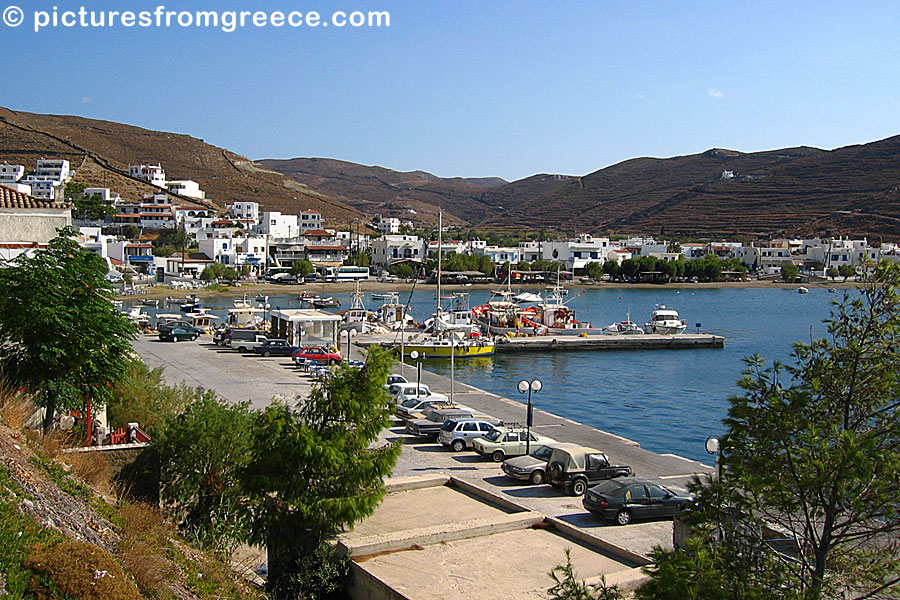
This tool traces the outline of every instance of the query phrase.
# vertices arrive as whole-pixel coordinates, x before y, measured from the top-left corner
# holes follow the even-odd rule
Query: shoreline
[[[192,293],[202,298],[236,298],[246,294],[252,296],[259,294],[270,296],[283,295],[299,295],[307,291],[323,295],[354,292],[356,285],[352,282],[336,282],[323,284],[242,283],[240,287],[228,286],[221,289],[200,288],[196,290],[174,289],[164,285],[136,288],[147,290],[146,293],[136,294],[117,293],[116,298],[121,300],[142,299],[163,299],[169,296],[182,297]],[[753,280],[744,282],[671,283],[663,284],[633,283],[603,283],[584,284],[572,281],[566,284],[566,288],[580,291],[592,289],[657,289],[664,290],[677,289],[758,289],[762,288],[791,290],[803,286],[811,290],[832,288],[844,290],[858,288],[858,283],[853,281],[843,282],[834,281],[810,282],[800,284]],[[385,283],[369,280],[360,283],[360,292],[410,292],[414,283]],[[504,287],[498,283],[464,284],[442,284],[442,289],[452,292],[464,292],[474,290],[492,290]],[[549,286],[537,284],[517,285],[516,290],[542,290]],[[419,282],[414,286],[428,290],[436,289],[436,285]]]

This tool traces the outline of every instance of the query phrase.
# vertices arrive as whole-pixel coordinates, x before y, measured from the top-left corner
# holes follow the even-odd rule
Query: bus
[[[370,275],[370,270],[368,267],[348,266],[341,266],[333,271],[333,275],[334,281],[340,282],[341,281],[368,280]],[[326,280],[328,280],[328,276],[332,274],[326,273]]]

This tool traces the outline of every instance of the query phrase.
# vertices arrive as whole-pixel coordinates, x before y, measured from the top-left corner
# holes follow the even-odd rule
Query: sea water
[[[640,325],[647,322],[653,309],[660,304],[675,309],[688,324],[688,330],[725,336],[725,347],[718,349],[524,352],[500,353],[492,357],[456,361],[456,380],[521,402],[526,399],[515,389],[519,380],[540,378],[544,388],[533,396],[533,403],[541,409],[638,442],[644,448],[659,453],[672,453],[711,464],[714,460],[703,450],[706,437],[724,433],[722,421],[727,415],[729,397],[742,393],[737,384],[746,366],[743,359],[756,353],[771,361],[790,362],[793,344],[826,335],[824,320],[829,316],[833,301],[842,299],[843,294],[815,288],[803,295],[791,288],[588,289],[580,293],[571,289],[566,299],[578,319],[600,327],[629,318]],[[417,290],[408,304],[418,322],[428,318],[435,308],[434,288]],[[297,296],[269,296],[270,308],[300,308]],[[450,377],[450,360],[428,360],[423,368]],[[203,304],[222,316],[232,303],[229,299],[208,300]],[[487,301],[491,293],[477,289],[469,294],[470,307]],[[333,296],[347,309],[351,298],[349,293],[331,294],[316,287],[310,291]],[[367,308],[376,309],[382,302],[365,293]],[[400,301],[407,303],[409,290],[400,293]],[[158,312],[174,312],[161,306]]]

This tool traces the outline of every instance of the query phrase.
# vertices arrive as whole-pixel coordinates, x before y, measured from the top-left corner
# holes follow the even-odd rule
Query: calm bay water
[[[644,324],[657,303],[676,309],[689,325],[688,332],[698,331],[694,325],[700,322],[702,332],[725,336],[725,349],[612,351],[581,351],[499,354],[491,358],[456,361],[456,380],[520,401],[525,399],[515,388],[520,379],[541,378],[544,389],[532,398],[539,408],[639,442],[643,448],[660,453],[673,453],[712,464],[711,457],[703,450],[706,437],[724,432],[721,421],[726,416],[729,396],[741,393],[736,384],[744,369],[743,357],[757,353],[768,360],[789,361],[792,343],[826,335],[823,320],[830,314],[831,302],[843,296],[816,289],[804,295],[788,289],[757,289],[696,289],[667,290],[591,289],[576,297],[571,290],[568,305],[576,310],[577,318],[600,326],[625,319],[629,311],[633,321]],[[414,315],[420,322],[434,311],[433,291],[417,291],[410,305]],[[272,307],[300,307],[294,296],[273,296],[268,299]],[[425,368],[450,377],[449,361],[427,361]],[[223,316],[231,302],[221,299],[204,304]],[[486,302],[490,293],[486,291],[472,291],[470,306]],[[350,294],[334,294],[345,308],[349,306]],[[376,308],[381,304],[366,293],[367,307]],[[409,293],[404,291],[400,300],[406,302]]]

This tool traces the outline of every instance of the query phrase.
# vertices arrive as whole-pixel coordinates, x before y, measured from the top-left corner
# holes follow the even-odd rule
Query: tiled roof
[[[72,207],[70,203],[59,203],[50,201],[42,200],[15,190],[2,185],[0,185],[0,208],[13,208],[32,209],[37,208],[68,209]]]

